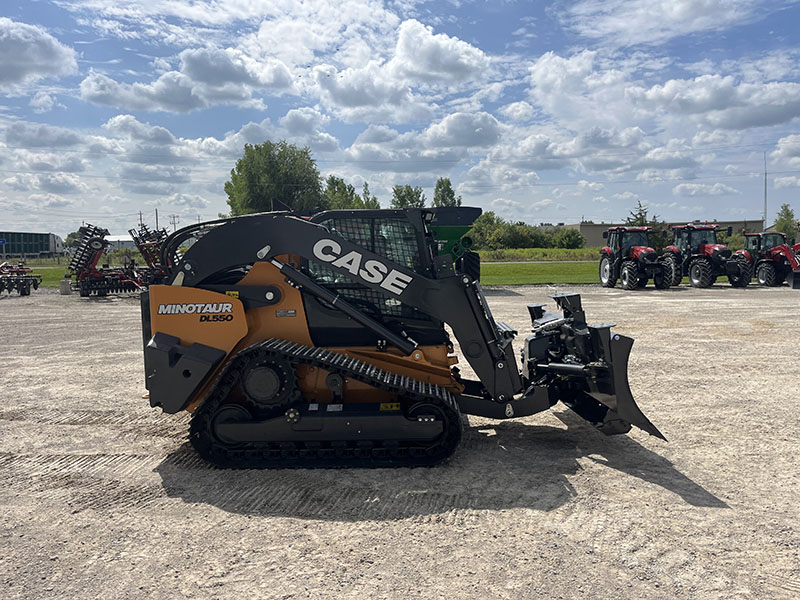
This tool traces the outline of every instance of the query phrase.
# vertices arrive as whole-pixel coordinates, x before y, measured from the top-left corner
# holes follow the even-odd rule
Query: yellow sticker
[[[239,292],[237,291],[226,291],[225,294],[231,297],[238,298],[239,298]]]
[[[380,406],[380,410],[383,411],[399,411],[401,406],[400,403],[381,403]]]

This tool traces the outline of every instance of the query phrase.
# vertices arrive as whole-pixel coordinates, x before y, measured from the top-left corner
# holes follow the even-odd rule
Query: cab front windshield
[[[763,236],[763,249],[766,250],[785,243],[784,235],[779,234],[769,234]]]
[[[627,231],[623,233],[622,244],[623,248],[628,248],[636,246],[649,246],[647,232],[643,231]]]
[[[703,244],[716,244],[716,231],[712,229],[708,229],[706,230],[696,230],[691,232],[691,245],[695,248]]]

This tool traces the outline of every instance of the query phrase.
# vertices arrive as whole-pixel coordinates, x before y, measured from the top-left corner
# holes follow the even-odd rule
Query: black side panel
[[[150,393],[150,403],[152,407],[161,406],[164,412],[172,414],[181,411],[195,391],[213,369],[227,355],[223,350],[196,343],[189,347],[181,346],[179,338],[163,333],[156,333],[144,349],[145,363],[145,375],[146,387]]]
[[[142,321],[143,348],[145,348],[149,342],[152,336],[151,331],[151,319],[150,315],[149,292],[147,290],[140,295]]]

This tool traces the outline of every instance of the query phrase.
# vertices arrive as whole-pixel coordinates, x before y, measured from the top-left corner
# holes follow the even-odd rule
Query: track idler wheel
[[[277,408],[285,407],[299,396],[294,369],[287,360],[274,360],[268,361],[256,359],[246,367],[241,379],[241,387],[248,404],[256,414],[261,415],[267,412],[271,413]]]

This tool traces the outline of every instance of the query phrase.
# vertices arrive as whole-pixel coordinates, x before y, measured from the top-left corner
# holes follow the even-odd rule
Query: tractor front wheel
[[[669,280],[666,274],[662,271],[655,274],[653,278],[653,282],[656,289],[662,290],[663,289],[667,289],[670,285]]]
[[[633,261],[624,261],[620,270],[620,278],[623,289],[630,290],[637,289],[639,282],[638,269],[636,265]]]
[[[664,273],[665,278],[670,286],[679,286],[683,277],[681,271],[681,265],[679,260],[675,255],[667,254],[660,259]]]
[[[601,284],[602,286],[611,288],[616,285],[616,279],[613,275],[611,262],[608,256],[603,256],[600,262],[599,269],[599,273]]]
[[[760,285],[772,287],[778,285],[776,282],[778,278],[774,265],[768,262],[760,264],[757,271],[757,278]]]
[[[694,287],[701,288],[706,288],[712,286],[713,276],[711,266],[706,259],[697,259],[690,264],[689,273],[690,284]]]
[[[729,275],[729,281],[732,287],[739,287],[743,288],[749,285],[750,281],[752,278],[752,266],[748,260],[740,256],[735,259],[739,268],[738,274],[733,276]]]

